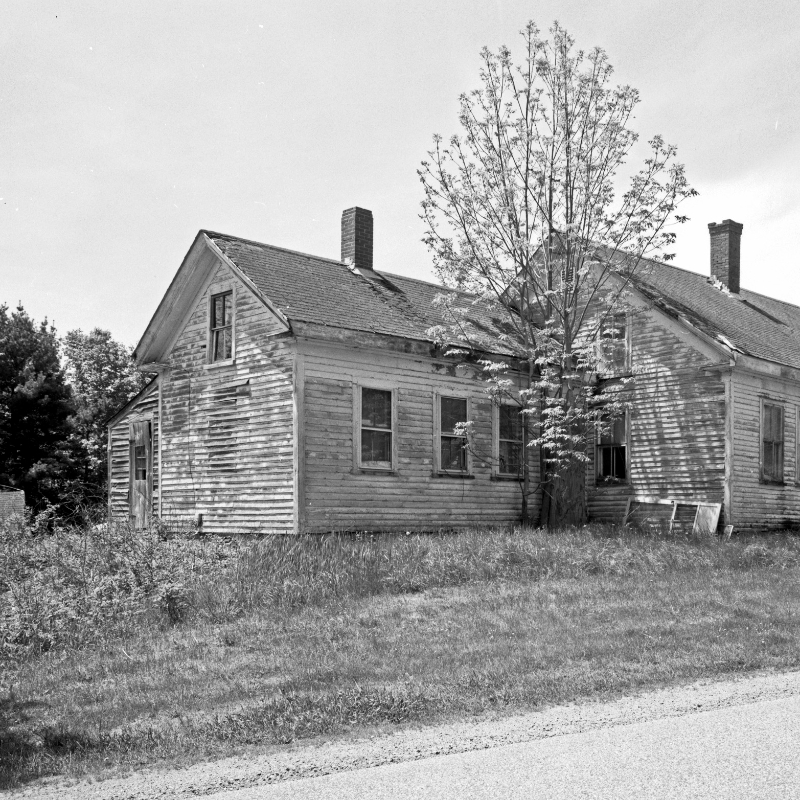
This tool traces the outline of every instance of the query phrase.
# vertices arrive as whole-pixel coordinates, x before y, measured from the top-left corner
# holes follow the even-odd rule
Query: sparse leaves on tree
[[[583,480],[589,437],[593,437],[600,407],[606,420],[621,412],[627,376],[604,382],[601,334],[613,316],[627,310],[627,290],[633,276],[660,258],[666,260],[675,238],[672,223],[687,219],[674,213],[680,201],[693,194],[674,148],[657,135],[650,140],[641,169],[626,174],[624,169],[639,136],[629,127],[640,96],[633,87],[612,85],[612,69],[604,50],[576,51],[572,38],[556,23],[547,40],[531,22],[522,33],[524,49],[521,61],[515,65],[508,49],[482,51],[481,87],[460,97],[460,133],[446,141],[439,135],[419,172],[425,194],[421,212],[427,228],[425,240],[432,253],[438,275],[447,286],[472,293],[469,303],[462,294],[443,295],[438,301],[445,323],[430,332],[452,355],[479,363],[494,398],[516,402],[528,421],[525,444],[542,453],[543,523],[551,525],[584,519]],[[473,322],[475,306],[492,314],[505,332],[499,338]],[[528,517],[527,498],[536,489],[526,468],[523,476],[523,517]],[[512,353],[502,364],[485,353]]]

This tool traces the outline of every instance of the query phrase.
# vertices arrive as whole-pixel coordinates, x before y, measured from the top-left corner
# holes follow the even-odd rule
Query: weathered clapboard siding
[[[789,523],[800,523],[800,491],[797,458],[798,437],[797,417],[800,406],[800,385],[795,381],[784,380],[743,370],[734,370],[731,381],[733,416],[733,471],[731,493],[731,522],[738,528],[777,528]],[[782,406],[784,410],[784,483],[780,485],[761,482],[761,400]]]
[[[483,385],[450,364],[430,357],[375,348],[362,348],[318,341],[302,341],[299,346],[304,370],[303,432],[304,448],[302,527],[308,531],[347,530],[405,530],[468,526],[472,524],[506,524],[519,520],[521,499],[518,482],[493,478],[491,464],[472,457],[471,478],[441,477],[434,472],[435,393],[469,398],[475,434],[474,448],[490,459],[492,450],[492,405]],[[362,385],[396,390],[396,468],[391,475],[358,469],[355,457],[354,387]],[[531,506],[538,507],[538,497],[531,497]]]
[[[152,513],[157,515],[160,484],[158,453],[160,431],[158,395],[158,379],[147,387],[140,396],[109,428],[109,509],[111,516],[117,519],[130,519],[130,428],[132,423],[137,422],[150,421],[153,453],[152,466]]]
[[[629,480],[625,485],[607,486],[597,484],[594,460],[590,463],[588,477],[588,512],[592,519],[621,521],[629,495],[686,500],[723,501],[725,482],[725,383],[719,371],[720,362],[691,344],[691,334],[678,335],[672,326],[663,323],[655,313],[634,313],[630,318],[631,364],[635,377],[629,392],[630,403],[628,437],[629,463]]]
[[[292,530],[294,510],[293,477],[293,363],[292,340],[285,335],[285,327],[248,288],[244,286],[226,265],[219,264],[170,350],[162,379],[163,446],[162,451],[163,490],[162,515],[165,519],[192,520],[201,514],[203,531],[222,534],[248,532],[286,532]],[[235,315],[234,319],[235,357],[232,363],[207,364],[208,303],[210,295],[230,289],[234,291]]]

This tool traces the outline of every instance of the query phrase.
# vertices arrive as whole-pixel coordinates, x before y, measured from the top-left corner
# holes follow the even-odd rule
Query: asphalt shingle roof
[[[673,316],[684,316],[701,331],[726,344],[730,343],[744,354],[800,369],[800,307],[744,289],[737,295],[717,287],[708,276],[688,271],[668,264],[649,262],[636,275],[632,283],[653,301],[655,305]]]
[[[378,279],[367,279],[341,262],[284,249],[219,233],[203,231],[217,246],[289,320],[429,341],[428,328],[443,324],[441,312],[433,303],[435,297],[448,290],[439,285],[375,270]],[[683,317],[709,336],[746,354],[800,369],[800,307],[744,289],[737,295],[721,290],[707,276],[659,262],[645,262],[636,273],[631,283],[662,310],[674,317]],[[485,309],[471,304],[471,296],[464,294],[464,306],[470,305],[469,320],[478,328],[496,335],[507,329],[504,322]],[[511,352],[499,345],[496,352]]]
[[[203,231],[214,243],[290,321],[298,321],[420,340],[430,340],[427,329],[443,323],[442,313],[433,303],[437,295],[450,291],[439,285],[375,270],[376,279],[364,277],[341,262],[305,254],[209,231]],[[471,304],[472,296],[460,293],[469,309],[469,320],[478,328],[498,334],[505,328],[504,323],[483,308]],[[496,352],[507,352],[504,347],[498,346]]]

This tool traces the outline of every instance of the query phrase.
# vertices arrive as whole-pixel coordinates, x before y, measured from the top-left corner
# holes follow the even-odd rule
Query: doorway
[[[149,524],[152,505],[152,437],[150,421],[132,422],[130,430],[130,519],[136,528],[143,528]]]

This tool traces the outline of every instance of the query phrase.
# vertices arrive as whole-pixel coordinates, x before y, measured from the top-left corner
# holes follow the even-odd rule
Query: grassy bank
[[[732,541],[647,536],[598,527],[558,533],[476,531],[456,536],[267,538],[254,545],[157,540],[153,548],[184,548],[195,561],[179,575],[164,567],[171,592],[156,583],[130,601],[128,611],[96,618],[67,637],[55,638],[44,653],[29,642],[7,647],[0,707],[0,786],[9,786],[39,775],[134,767],[155,761],[180,762],[225,755],[251,745],[279,744],[322,734],[337,734],[353,726],[434,721],[490,711],[504,713],[582,698],[601,697],[672,682],[757,669],[800,667],[800,540],[791,536],[750,537]]]

